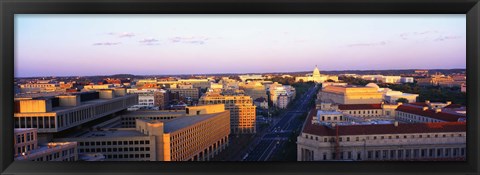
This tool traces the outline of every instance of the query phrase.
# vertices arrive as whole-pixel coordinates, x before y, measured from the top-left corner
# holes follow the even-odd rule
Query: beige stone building
[[[364,87],[354,86],[348,85],[350,86],[327,86],[320,91],[317,95],[317,99],[324,102],[326,101],[339,104],[380,104],[383,100],[382,92],[378,92],[377,88],[371,87]]]
[[[106,90],[98,90],[94,92],[74,93],[66,95],[61,95],[49,97],[29,98],[15,99],[14,128],[38,128],[38,133],[53,133],[62,131],[74,127],[78,126],[84,123],[122,111],[129,107],[138,103],[137,95],[133,94],[129,95],[125,93],[125,89],[110,89]]]
[[[462,122],[422,123],[402,123],[366,125],[318,125],[310,122],[315,114],[311,114],[303,126],[301,134],[297,138],[297,161],[330,161],[334,160],[341,161],[360,161],[425,160],[465,160],[466,154],[466,124]]]
[[[136,124],[135,128],[108,128],[97,131],[92,131],[78,137],[58,139],[62,141],[75,141],[79,143],[79,152],[85,154],[102,153],[105,157],[105,161],[208,161],[228,146],[228,136],[230,133],[230,113],[225,108],[223,104],[217,105],[208,105],[204,106],[188,107],[182,116],[167,120],[136,119]]]
[[[248,96],[227,96],[216,94],[206,94],[200,98],[199,103],[204,105],[215,104],[225,104],[225,109],[230,111],[230,115],[231,133],[235,134],[250,133],[256,133],[256,107],[253,103],[253,100]]]

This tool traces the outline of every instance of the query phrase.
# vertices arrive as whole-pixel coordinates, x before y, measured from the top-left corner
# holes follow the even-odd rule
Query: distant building
[[[261,75],[239,75],[239,79],[240,78],[242,82],[246,82],[248,80],[263,80],[266,78]]]
[[[257,108],[268,109],[268,102],[266,98],[261,97],[254,100],[254,102],[255,106],[259,107]]]
[[[297,77],[295,78],[295,82],[299,82],[301,81],[305,82],[309,82],[311,81],[317,83],[322,83],[328,81],[326,80],[331,80],[335,82],[339,81],[338,80],[338,76],[321,75],[319,70],[316,66],[311,75],[308,75],[304,77]]]
[[[263,98],[267,99],[268,98],[266,89],[265,88],[263,84],[259,82],[249,82],[247,83],[240,83],[239,85],[239,89],[244,91],[245,95],[252,97],[252,99]]]
[[[280,94],[279,96],[278,94],[277,104],[276,106],[281,109],[286,109],[288,104],[289,104],[289,99],[287,95],[285,94]]]
[[[428,76],[429,75],[429,71],[427,70],[415,70],[414,73],[415,76]]]
[[[130,94],[137,94],[138,96],[138,106],[141,107],[154,107],[155,105],[154,101],[155,103],[154,93],[159,90],[157,89],[127,89],[127,93]]]
[[[23,93],[29,93],[46,92],[51,92],[56,91],[56,85],[52,83],[28,83],[26,84],[21,84],[20,87],[20,92]]]
[[[177,94],[177,95],[179,98],[179,100],[188,99],[194,100],[198,100],[199,98],[200,93],[198,88],[193,88],[193,85],[191,84],[180,84],[178,88],[170,88],[169,90],[171,94]]]
[[[400,82],[403,83],[414,83],[414,78],[412,77],[401,77]]]
[[[158,91],[155,91],[154,94],[154,106],[159,107],[160,110],[164,110],[168,108],[169,100],[170,102],[169,96],[170,96],[168,91],[162,89]]]
[[[78,161],[77,142],[53,142],[43,145],[38,145],[37,128],[23,128],[21,129],[14,129],[14,135],[15,161]]]

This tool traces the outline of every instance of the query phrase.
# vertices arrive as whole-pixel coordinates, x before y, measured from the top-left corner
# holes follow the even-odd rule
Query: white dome
[[[373,83],[369,83],[364,87],[378,88],[376,89],[380,88],[377,84]]]

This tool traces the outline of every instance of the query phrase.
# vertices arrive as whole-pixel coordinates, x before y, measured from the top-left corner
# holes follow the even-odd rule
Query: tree
[[[399,102],[404,103],[404,104],[409,102],[408,99],[404,98],[400,98],[396,100],[397,104]]]

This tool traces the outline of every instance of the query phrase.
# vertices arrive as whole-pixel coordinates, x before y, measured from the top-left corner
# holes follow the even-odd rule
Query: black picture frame
[[[479,102],[480,96],[478,83],[480,71],[479,59],[480,5],[478,0],[255,0],[157,0],[0,0],[1,21],[0,66],[0,173],[5,174],[388,174],[479,174],[479,118]],[[370,14],[466,14],[467,28],[467,113],[469,117],[467,124],[467,161],[463,162],[17,162],[13,162],[13,103],[14,93],[13,89],[14,75],[14,14],[220,14]]]

